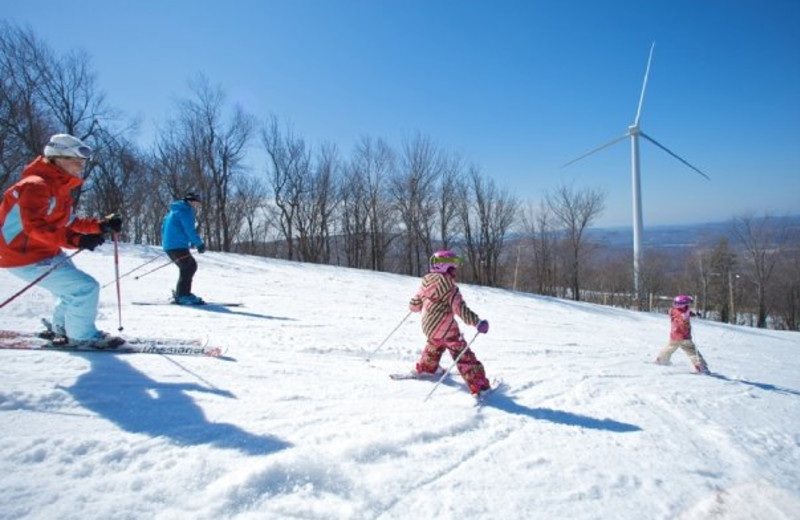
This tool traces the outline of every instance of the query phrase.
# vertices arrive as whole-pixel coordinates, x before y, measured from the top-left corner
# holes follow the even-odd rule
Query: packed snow
[[[714,374],[694,375],[685,354],[677,350],[669,367],[652,362],[668,337],[669,317],[461,284],[467,305],[490,322],[489,334],[476,336],[474,327],[461,327],[491,379],[502,379],[503,385],[479,408],[455,370],[434,390],[435,381],[392,381],[388,374],[411,370],[424,343],[418,314],[409,314],[407,304],[419,284],[419,278],[214,252],[199,255],[194,292],[209,301],[242,302],[243,307],[140,306],[132,302],[167,300],[178,274],[173,265],[142,275],[168,259],[161,258],[123,278],[118,307],[112,246],[76,255],[73,261],[103,283],[98,326],[113,333],[123,324],[122,335],[204,339],[227,350],[222,358],[126,354],[0,350],[0,519],[562,519],[798,519],[800,509],[800,333],[750,329],[693,319],[694,338]],[[55,302],[48,292],[35,287],[0,310],[0,328],[35,332]],[[156,247],[120,245],[120,272],[124,274],[163,253]],[[24,287],[24,283],[0,269],[1,300]],[[441,366],[451,366],[446,353]]]

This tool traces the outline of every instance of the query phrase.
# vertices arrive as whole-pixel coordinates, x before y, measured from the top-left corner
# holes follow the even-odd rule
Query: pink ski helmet
[[[434,253],[430,258],[429,267],[430,265],[430,272],[441,273],[446,273],[451,268],[457,268],[461,262],[461,259],[453,252],[449,250],[442,250]]]
[[[673,307],[682,307],[691,305],[694,301],[692,297],[688,295],[683,294],[676,296],[673,300]]]

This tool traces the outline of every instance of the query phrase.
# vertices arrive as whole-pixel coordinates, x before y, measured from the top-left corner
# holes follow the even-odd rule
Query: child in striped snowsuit
[[[461,260],[452,251],[439,251],[431,257],[430,272],[422,278],[421,286],[409,303],[410,310],[414,312],[423,312],[422,329],[428,339],[415,370],[421,374],[426,373],[435,374],[439,366],[440,359],[446,348],[455,360],[465,349],[456,366],[474,395],[491,388],[483,366],[468,347],[454,316],[459,316],[467,325],[476,326],[480,333],[488,333],[488,322],[479,318],[465,303],[455,282],[456,269]]]

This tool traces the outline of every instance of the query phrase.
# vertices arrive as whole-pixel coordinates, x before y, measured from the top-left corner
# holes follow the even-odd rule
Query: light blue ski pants
[[[8,268],[9,272],[26,281],[31,282],[50,268],[55,263],[63,261],[58,267],[39,282],[37,286],[47,289],[58,298],[53,312],[52,321],[54,327],[63,327],[68,337],[72,340],[86,340],[94,338],[98,333],[95,323],[97,313],[99,297],[99,283],[91,276],[76,268],[71,259],[64,260],[65,256],[63,252],[55,256],[27,266]]]

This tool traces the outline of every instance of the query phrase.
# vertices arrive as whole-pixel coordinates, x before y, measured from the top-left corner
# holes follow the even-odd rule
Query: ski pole
[[[154,272],[175,262],[177,262],[185,258],[189,257],[192,253],[187,253],[187,254],[174,260],[171,259],[167,262],[149,271],[148,271],[141,275],[134,277],[135,280],[138,280],[145,276],[146,276]]]
[[[388,340],[399,328],[408,318],[411,315],[412,311],[409,311],[406,315],[380,344],[365,360],[366,362],[370,361],[371,356],[378,352]]]
[[[115,274],[116,284],[116,288],[118,308],[118,312],[119,324],[118,331],[123,331],[121,308],[121,292],[120,285],[119,264],[118,241],[118,235],[116,231],[113,232],[114,254]]]
[[[480,332],[476,332],[475,336],[470,341],[466,346],[458,355],[444,373],[439,379],[433,388],[430,392],[426,397],[424,401],[427,401],[441,383],[447,376],[451,370],[458,362],[464,353],[469,350],[471,345],[477,338]]]
[[[58,261],[47,270],[36,278],[22,289],[0,304],[0,309],[6,305],[35,285],[67,261],[82,251],[82,249],[78,249],[78,250],[64,257]]]
[[[158,255],[145,262],[134,268],[119,276],[120,279],[125,277],[129,275],[147,265],[160,258],[161,258],[161,255]],[[116,282],[116,280],[112,280],[101,287],[104,288]]]

